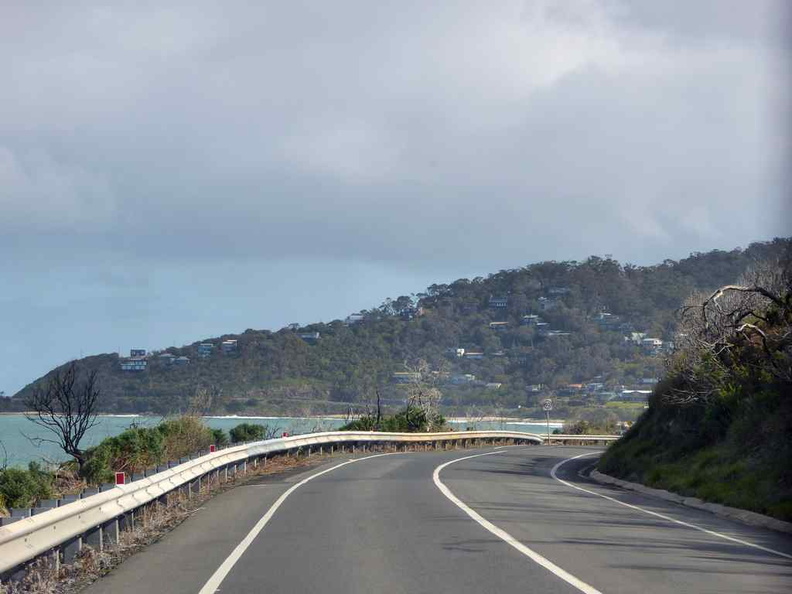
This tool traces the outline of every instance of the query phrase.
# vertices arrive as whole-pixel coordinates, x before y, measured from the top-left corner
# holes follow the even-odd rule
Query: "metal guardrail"
[[[75,551],[79,550],[84,542],[97,546],[101,549],[106,542],[117,542],[119,532],[125,525],[134,524],[134,511],[179,489],[192,490],[196,483],[200,489],[201,479],[223,470],[227,473],[230,467],[235,473],[239,464],[246,470],[247,461],[252,459],[256,462],[263,457],[307,449],[351,445],[369,445],[412,444],[487,440],[542,444],[545,440],[538,435],[511,431],[472,431],[466,432],[429,433],[325,432],[250,443],[216,451],[155,474],[16,521],[0,527],[0,575],[5,575],[34,559],[49,554],[54,554],[54,562],[59,564],[62,550],[69,547]]]

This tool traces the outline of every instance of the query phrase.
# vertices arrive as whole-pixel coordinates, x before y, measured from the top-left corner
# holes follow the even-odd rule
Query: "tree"
[[[81,474],[86,462],[85,450],[79,447],[87,431],[96,424],[100,391],[97,381],[97,371],[89,371],[81,381],[76,361],[72,361],[66,366],[52,372],[44,385],[35,389],[29,398],[25,398],[25,405],[30,412],[26,415],[28,419],[55,435],[55,439],[37,438],[38,440],[56,444],[67,454],[76,460]]]
[[[788,257],[772,262],[762,262],[747,272],[738,284],[726,285],[709,294],[694,294],[681,310],[680,332],[677,339],[677,351],[669,363],[678,380],[665,394],[665,401],[683,405],[708,402],[723,389],[733,383],[734,370],[738,364],[748,365],[757,376],[762,373],[788,385],[792,382],[792,280],[792,258]]]
[[[427,422],[429,431],[437,430],[445,421],[439,414],[439,405],[443,395],[436,385],[439,374],[433,373],[425,360],[419,360],[414,366],[404,365],[410,375],[410,380],[407,386],[407,407],[405,413],[409,424],[415,418],[415,422]]]

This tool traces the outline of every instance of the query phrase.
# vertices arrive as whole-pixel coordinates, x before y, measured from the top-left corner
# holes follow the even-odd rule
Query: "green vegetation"
[[[198,452],[208,451],[209,445],[216,442],[216,435],[199,417],[184,416],[174,419],[165,420],[154,428],[133,427],[116,436],[107,438],[86,452],[87,462],[83,470],[83,477],[91,484],[113,481],[114,472],[138,473],[148,468]]]
[[[268,426],[264,425],[249,423],[242,423],[232,428],[229,433],[232,443],[236,443],[265,440],[274,437],[274,433]]]
[[[682,311],[679,348],[669,363],[669,373],[652,396],[649,409],[620,441],[607,450],[599,465],[601,471],[611,475],[719,503],[751,510],[792,521],[792,350],[792,265],[788,256],[782,261],[759,266],[739,283],[708,295],[694,295]]]
[[[54,476],[49,472],[42,470],[39,464],[31,461],[27,470],[19,468],[8,468],[0,469],[0,511],[6,508],[20,508],[31,507],[39,500],[51,498],[54,493]]]
[[[739,249],[692,254],[689,258],[648,266],[624,265],[610,258],[591,257],[581,262],[543,262],[472,279],[432,285],[423,293],[390,299],[347,323],[340,320],[275,331],[249,330],[237,335],[227,334],[149,355],[146,372],[121,371],[118,354],[97,355],[80,360],[81,368],[98,371],[102,390],[102,411],[168,415],[187,411],[193,394],[204,390],[211,398],[204,412],[244,414],[313,414],[357,412],[372,404],[378,389],[386,412],[394,415],[404,404],[406,387],[393,381],[393,374],[422,359],[439,375],[443,398],[440,405],[444,414],[464,415],[471,406],[483,414],[542,415],[538,403],[547,396],[555,398],[555,414],[565,418],[602,406],[623,387],[639,387],[644,379],[658,377],[663,373],[662,356],[626,338],[634,332],[672,343],[676,325],[675,312],[693,290],[710,290],[735,280],[755,261],[779,255],[791,242],[787,238]],[[0,399],[0,408],[21,411],[24,399],[44,377],[9,399]],[[164,354],[190,357],[189,365],[170,364]],[[237,340],[237,348],[225,352],[219,347],[223,340]],[[199,355],[199,342],[214,344],[206,358]],[[613,412],[623,418],[635,418],[636,410],[618,409]],[[455,348],[481,353],[481,357],[455,356]],[[587,383],[601,384],[599,396],[579,386]],[[319,332],[319,339],[301,339],[301,333]]]
[[[55,474],[72,478],[72,486],[86,483],[92,485],[113,481],[115,472],[138,473],[164,463],[194,454],[207,452],[211,443],[222,447],[229,444],[229,436],[222,430],[208,428],[200,417],[189,415],[166,420],[154,427],[143,427],[133,426],[116,436],[107,438],[85,452],[86,460],[82,470],[82,476],[78,477],[75,461],[64,463],[57,472],[43,470],[39,464],[31,462],[27,470],[18,468],[0,468],[0,513],[5,508],[21,508],[34,506],[39,500],[55,497],[59,491]],[[271,433],[266,426],[243,423],[231,429],[230,433],[234,442],[258,440],[271,437]]]
[[[394,432],[422,432],[439,431],[447,428],[445,418],[437,412],[433,414],[422,409],[408,408],[395,414],[378,418],[373,415],[365,415],[342,426],[339,430],[350,431],[371,431]]]

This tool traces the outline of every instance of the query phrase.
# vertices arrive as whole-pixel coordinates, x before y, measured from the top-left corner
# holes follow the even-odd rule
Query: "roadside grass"
[[[744,451],[731,445],[721,444],[682,454],[669,461],[670,456],[656,454],[657,450],[650,442],[635,442],[622,445],[618,458],[605,456],[600,464],[600,471],[626,480],[704,500],[768,515],[787,521],[792,520],[792,503],[787,492],[779,487],[782,480],[777,465],[758,458],[747,457]]]

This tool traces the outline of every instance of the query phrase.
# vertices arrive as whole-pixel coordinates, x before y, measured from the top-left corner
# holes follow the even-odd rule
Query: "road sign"
[[[542,410],[550,412],[553,408],[553,404],[551,399],[547,399],[542,402]]]

